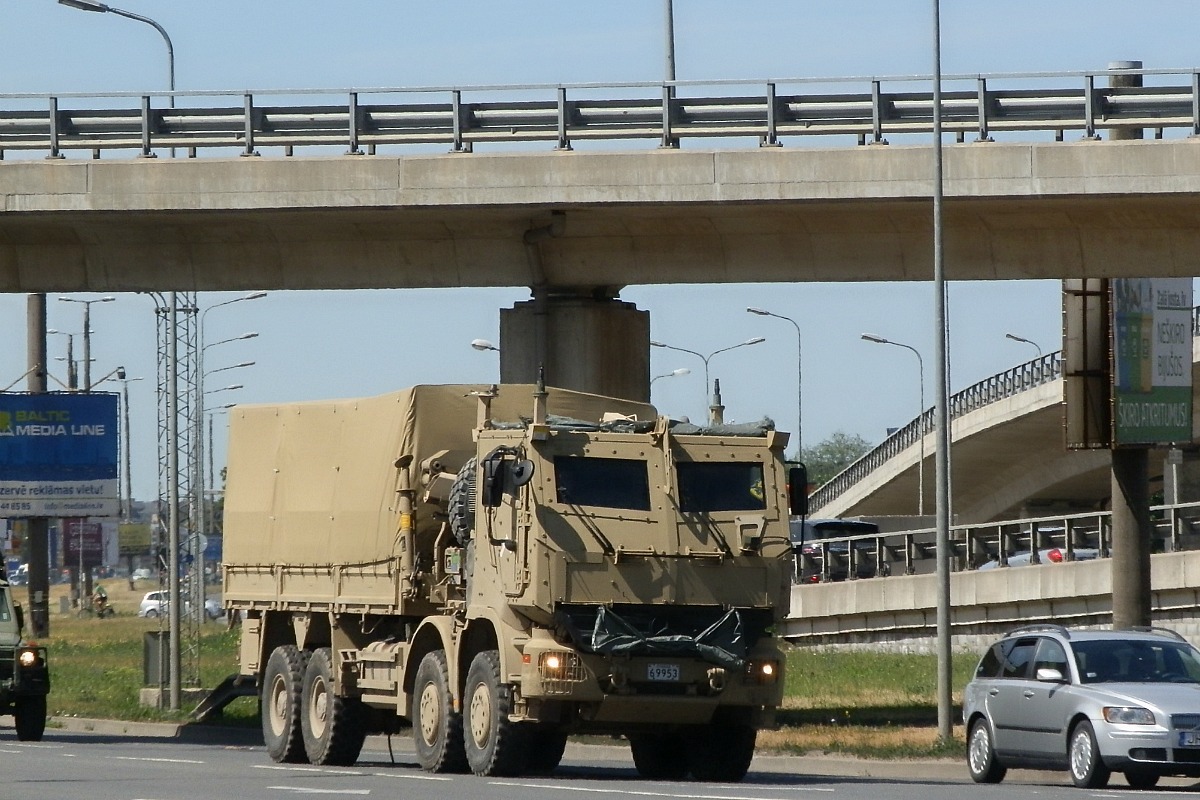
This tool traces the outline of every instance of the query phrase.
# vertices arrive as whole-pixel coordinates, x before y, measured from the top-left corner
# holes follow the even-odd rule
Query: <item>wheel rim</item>
[[[976,725],[972,733],[969,750],[970,768],[974,774],[981,775],[985,773],[988,764],[990,747],[988,731],[983,723]]]
[[[490,701],[490,693],[486,684],[480,683],[475,689],[472,695],[470,707],[471,719],[471,732],[475,745],[480,749],[485,749],[490,736],[492,721],[492,705]]]
[[[420,714],[420,732],[425,745],[433,745],[437,740],[440,732],[441,712],[441,704],[438,689],[433,683],[427,683],[423,689],[419,700]]]
[[[1070,757],[1072,776],[1079,780],[1083,780],[1090,771],[1094,756],[1092,749],[1090,737],[1083,730],[1073,736]]]
[[[272,683],[269,698],[269,719],[272,731],[277,736],[283,735],[286,726],[287,708],[287,688],[285,679],[283,675],[276,675]]]
[[[318,677],[313,683],[309,705],[309,717],[310,727],[314,735],[319,739],[324,736],[328,712],[328,688],[323,677]]]

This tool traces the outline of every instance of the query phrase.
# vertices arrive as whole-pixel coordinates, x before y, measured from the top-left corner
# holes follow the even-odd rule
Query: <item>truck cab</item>
[[[18,739],[22,741],[41,741],[46,723],[47,701],[50,685],[46,648],[24,639],[24,619],[22,609],[15,601],[12,589],[5,577],[0,576],[0,715],[13,715]]]

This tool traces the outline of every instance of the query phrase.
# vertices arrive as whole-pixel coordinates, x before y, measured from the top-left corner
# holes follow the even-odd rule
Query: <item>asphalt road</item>
[[[451,797],[467,800],[539,800],[658,797],[667,800],[784,800],[823,797],[839,800],[961,800],[964,791],[998,800],[1038,795],[1040,800],[1108,798],[1127,791],[1116,776],[1111,790],[1085,791],[1072,788],[1062,773],[1015,772],[999,787],[976,787],[969,782],[964,765],[950,761],[873,762],[854,759],[759,755],[745,780],[737,784],[719,784],[643,781],[634,769],[626,746],[570,744],[562,765],[551,776],[513,779],[482,778],[469,775],[431,775],[417,767],[409,736],[394,737],[390,754],[385,739],[373,737],[354,768],[327,768],[273,764],[251,732],[77,720],[49,730],[43,743],[18,743],[11,728],[0,728],[0,800],[34,800],[278,800],[291,796],[369,797],[438,800]],[[1196,782],[1170,780],[1153,792],[1138,792],[1139,798],[1189,790]]]

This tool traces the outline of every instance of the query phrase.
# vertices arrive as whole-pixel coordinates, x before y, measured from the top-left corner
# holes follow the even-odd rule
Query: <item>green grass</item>
[[[787,657],[785,706],[778,711],[779,730],[762,732],[759,746],[774,751],[800,753],[835,753],[881,758],[960,757],[964,749],[960,730],[950,743],[937,738],[936,663],[935,655],[868,652],[826,652],[792,647]],[[103,620],[57,617],[52,620],[49,640],[52,688],[49,704],[51,715],[143,721],[187,721],[191,705],[177,712],[139,705],[139,691],[142,687],[144,642],[147,632],[159,631],[159,622],[125,615]],[[238,630],[228,631],[222,621],[203,625],[200,652],[201,685],[209,689],[237,670]],[[215,723],[254,726],[258,724],[256,700],[243,697],[230,705]],[[954,723],[960,722],[958,700],[978,657],[972,654],[955,655],[953,662]]]

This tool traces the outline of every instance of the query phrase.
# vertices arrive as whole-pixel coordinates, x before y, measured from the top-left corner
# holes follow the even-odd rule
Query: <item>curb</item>
[[[846,756],[805,756],[776,754],[769,751],[761,751],[755,755],[752,770],[765,773],[832,777],[962,782],[967,778],[966,765],[955,759],[900,760],[872,760]],[[256,728],[248,728],[163,722],[145,722],[69,717],[51,717],[47,732],[85,733],[113,737],[145,739],[174,739],[181,743],[253,747],[264,746],[261,731]],[[566,754],[596,760],[630,761],[627,746],[615,744],[611,745],[569,742]],[[411,736],[405,734],[392,737],[391,748],[394,753],[409,755],[415,750]],[[364,749],[374,752],[389,752],[388,737],[380,735],[368,737]]]

